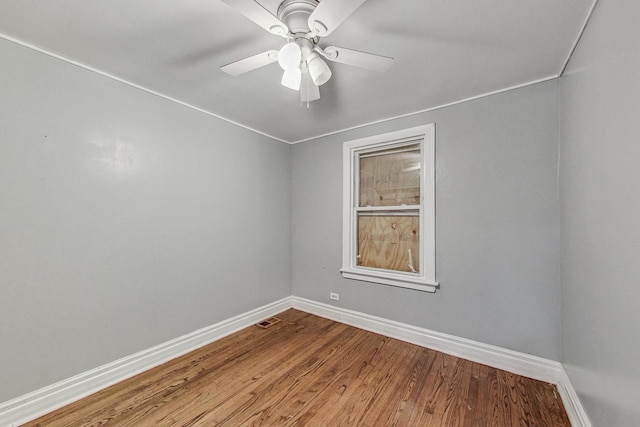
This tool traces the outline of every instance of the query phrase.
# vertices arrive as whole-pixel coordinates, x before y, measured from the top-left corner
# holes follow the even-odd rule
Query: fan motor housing
[[[284,0],[278,8],[277,15],[278,19],[287,25],[291,33],[301,33],[306,34],[310,32],[308,21],[309,17],[319,3],[317,0]]]

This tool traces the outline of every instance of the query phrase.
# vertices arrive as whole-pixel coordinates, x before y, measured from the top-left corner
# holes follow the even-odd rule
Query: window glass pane
[[[357,266],[418,273],[420,270],[419,259],[420,242],[419,215],[404,214],[376,213],[359,213],[357,217],[358,246],[357,251]]]
[[[416,205],[420,204],[420,175],[421,171],[420,156],[420,144],[413,145],[371,153],[361,155],[359,161],[360,176],[359,183],[359,206],[387,206]]]

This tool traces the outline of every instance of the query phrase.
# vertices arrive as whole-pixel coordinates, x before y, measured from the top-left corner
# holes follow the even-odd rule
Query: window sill
[[[438,283],[434,281],[430,281],[417,277],[415,278],[403,276],[399,274],[374,272],[371,272],[359,270],[341,269],[340,272],[344,278],[357,280],[381,284],[426,292],[434,293],[438,287]]]

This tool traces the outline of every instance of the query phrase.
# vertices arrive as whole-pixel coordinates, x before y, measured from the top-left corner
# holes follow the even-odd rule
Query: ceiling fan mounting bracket
[[[286,24],[289,29],[290,33],[296,34],[299,33],[307,34],[311,33],[308,21],[310,16],[318,5],[319,4],[317,0],[284,0],[277,9],[277,16],[279,20]]]

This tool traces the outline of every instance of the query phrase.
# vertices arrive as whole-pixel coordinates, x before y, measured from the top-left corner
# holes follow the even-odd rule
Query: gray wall
[[[427,328],[560,361],[560,332],[559,233],[557,175],[558,129],[557,82],[553,81],[519,89],[419,115],[358,129],[292,146],[292,288],[295,295]],[[436,165],[437,173],[436,256],[437,278],[442,287],[435,294],[344,279],[338,274],[341,265],[342,177],[342,143],[348,140],[432,122],[436,123]],[[329,292],[340,292],[340,302],[329,301]]]
[[[561,180],[561,210],[563,362],[573,384],[594,425],[611,427],[640,425],[640,143],[640,25],[640,1],[600,1],[561,82],[560,158]]]
[[[419,326],[562,361],[595,426],[635,426],[640,419],[639,311],[640,243],[640,143],[640,64],[637,2],[600,2],[563,78],[423,114],[374,125],[290,147],[181,106],[0,39],[0,355],[0,402],[292,294]],[[433,294],[343,279],[339,275],[341,256],[341,178],[342,141],[433,122],[437,125],[437,277],[443,287]],[[342,294],[339,303],[328,300],[329,291]]]
[[[0,39],[0,339],[0,398],[1,402],[284,297],[290,295],[290,147],[187,108]]]

